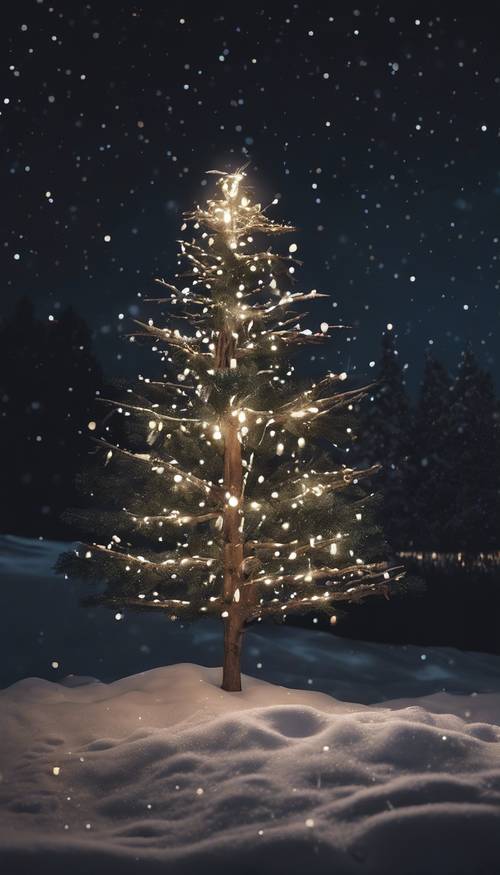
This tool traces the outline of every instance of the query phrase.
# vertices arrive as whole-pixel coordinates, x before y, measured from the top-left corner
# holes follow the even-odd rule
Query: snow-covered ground
[[[497,875],[500,871],[500,658],[439,648],[397,647],[349,641],[314,630],[262,627],[247,632],[244,690],[240,695],[220,691],[220,627],[208,621],[182,627],[151,615],[132,615],[117,623],[110,612],[78,608],[82,586],[53,577],[50,569],[60,546],[6,538],[0,545],[0,610],[3,621],[0,661],[6,682],[35,673],[0,692],[0,868],[8,875],[20,873],[181,873],[305,873],[388,875]]]

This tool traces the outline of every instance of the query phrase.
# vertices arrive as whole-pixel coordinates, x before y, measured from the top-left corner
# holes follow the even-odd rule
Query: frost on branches
[[[105,418],[98,443],[105,469],[83,477],[85,490],[98,510],[72,512],[91,541],[60,558],[59,570],[107,582],[106,594],[97,598],[121,612],[125,607],[163,611],[172,619],[216,615],[224,624],[223,689],[241,690],[240,655],[244,626],[267,617],[285,619],[288,614],[324,611],[334,620],[338,606],[397,588],[402,569],[389,569],[383,558],[383,539],[371,516],[372,495],[359,484],[377,470],[377,466],[359,471],[344,465],[345,449],[353,440],[352,423],[355,405],[365,393],[364,387],[345,390],[346,373],[332,373],[303,387],[298,380],[290,357],[306,345],[324,343],[336,327],[323,322],[318,331],[303,328],[298,306],[324,296],[315,292],[292,291],[296,245],[290,244],[287,256],[274,253],[267,239],[295,230],[270,219],[259,203],[254,203],[242,170],[233,174],[217,172],[216,197],[186,216],[186,239],[181,242],[182,269],[175,285],[159,280],[167,296],[156,300],[158,317],[138,323],[134,337],[149,340],[161,363],[156,379],[139,378],[138,387],[129,389],[124,400],[104,402],[120,416]]]

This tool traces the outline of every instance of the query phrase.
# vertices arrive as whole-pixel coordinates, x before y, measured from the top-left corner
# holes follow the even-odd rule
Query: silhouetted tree
[[[414,420],[409,461],[406,471],[404,482],[410,509],[410,520],[408,548],[414,547],[425,550],[443,550],[443,521],[447,516],[452,495],[452,485],[450,449],[450,407],[452,398],[450,378],[446,368],[430,354],[426,359],[421,387]]]
[[[410,445],[411,413],[402,369],[396,348],[394,331],[388,329],[382,337],[382,351],[377,374],[377,383],[362,411],[361,439],[357,454],[368,464],[382,463],[383,467],[377,478],[376,485],[382,496],[382,518],[386,537],[393,548],[406,549],[409,535],[409,498],[405,489],[405,477]]]
[[[10,533],[56,535],[60,533],[59,514],[73,498],[75,475],[82,463],[82,456],[89,446],[87,424],[93,413],[96,392],[101,386],[101,373],[91,350],[91,337],[86,323],[69,308],[56,321],[47,323],[36,318],[30,300],[22,299],[0,326],[0,393],[2,424],[0,436],[0,487],[3,498],[0,504],[0,526],[2,531]]]
[[[472,553],[499,548],[500,532],[500,440],[497,403],[491,375],[479,367],[469,346],[463,354],[453,389],[449,420],[447,448],[448,475],[443,498],[450,498],[447,509],[442,518],[442,533],[445,548]]]
[[[1,525],[2,531],[13,532],[22,530],[23,513],[26,517],[33,512],[33,505],[40,504],[39,475],[42,464],[40,457],[42,452],[40,421],[42,405],[40,399],[43,384],[42,367],[44,341],[42,324],[35,318],[31,301],[24,297],[16,305],[12,314],[3,320],[0,332],[0,391],[2,422],[0,433],[0,459]]]

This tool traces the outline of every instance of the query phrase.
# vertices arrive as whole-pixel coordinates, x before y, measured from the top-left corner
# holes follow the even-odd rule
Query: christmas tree
[[[367,392],[364,388],[343,389],[346,373],[331,373],[301,386],[290,358],[293,352],[324,342],[336,327],[322,321],[319,331],[301,327],[304,316],[294,306],[325,297],[314,291],[291,291],[296,267],[296,243],[289,244],[286,256],[275,253],[268,239],[294,230],[267,217],[267,209],[253,200],[242,170],[232,174],[217,172],[216,196],[187,216],[182,230],[192,229],[193,237],[180,243],[182,269],[175,285],[162,281],[166,296],[155,301],[168,310],[167,322],[141,321],[131,340],[148,340],[161,365],[158,379],[140,377],[138,387],[129,389],[124,400],[108,400],[107,405],[127,420],[126,440],[113,441],[113,418],[105,417],[102,437],[96,439],[108,473],[84,477],[85,488],[98,510],[76,513],[87,534],[99,537],[60,557],[60,571],[105,581],[107,590],[97,598],[120,612],[125,608],[162,610],[170,619],[217,616],[224,621],[223,690],[241,690],[240,653],[245,625],[269,617],[284,621],[288,614],[325,611],[334,623],[338,606],[397,589],[402,570],[388,567],[383,555],[383,539],[371,515],[372,494],[360,484],[377,471],[377,465],[357,471],[344,462],[353,436],[352,416],[357,401]]]

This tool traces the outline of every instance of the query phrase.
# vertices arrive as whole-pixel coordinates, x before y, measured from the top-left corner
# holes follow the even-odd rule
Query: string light
[[[303,316],[295,310],[297,304],[325,297],[317,290],[293,291],[297,243],[291,242],[284,257],[256,243],[262,235],[275,236],[295,230],[268,217],[261,204],[253,200],[243,169],[230,173],[216,172],[216,195],[187,215],[182,231],[192,228],[194,236],[181,242],[180,288],[160,279],[166,297],[161,299],[177,316],[171,325],[161,326],[150,316],[138,323],[134,336],[148,339],[163,368],[162,380],[140,376],[141,391],[130,389],[124,402],[106,401],[117,415],[144,424],[146,452],[133,451],[105,439],[97,442],[105,449],[105,464],[131,462],[145,478],[156,475],[150,498],[143,498],[135,484],[131,494],[138,506],[122,510],[123,530],[150,537],[156,548],[138,555],[118,525],[108,544],[90,544],[81,557],[104,564],[112,580],[111,563],[128,578],[123,602],[166,611],[171,619],[195,613],[211,614],[239,622],[318,606],[330,613],[330,624],[337,622],[331,606],[386,590],[389,582],[398,575],[381,562],[366,562],[357,556],[359,525],[354,540],[338,521],[342,508],[335,495],[376,472],[377,466],[358,471],[341,464],[329,471],[316,457],[318,427],[328,415],[352,413],[366,389],[342,390],[347,372],[329,373],[302,391],[292,388],[296,373],[286,356],[294,350],[324,342],[328,333],[340,327],[322,321],[318,330],[303,326]],[[347,520],[362,522],[365,513],[345,510]],[[97,431],[97,422],[90,421],[87,430]],[[352,435],[352,424],[347,424],[344,435]],[[114,618],[124,618],[120,609]]]

